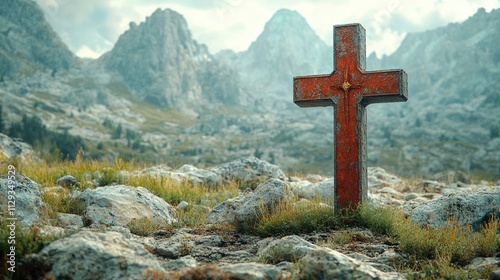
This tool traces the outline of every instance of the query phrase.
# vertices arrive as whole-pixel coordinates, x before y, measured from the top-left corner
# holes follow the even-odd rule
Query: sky
[[[500,6],[500,0],[357,0],[353,1],[327,0],[275,0],[271,1],[257,0],[107,0],[36,0],[44,12],[48,21],[61,38],[75,54],[81,57],[95,58],[112,49],[119,36],[127,30],[130,22],[141,23],[157,9],[170,8],[182,14],[186,19],[194,39],[201,43],[206,44],[212,54],[224,49],[231,49],[238,52],[246,50],[263,30],[265,24],[278,9],[287,8],[299,12],[322,39],[329,45],[333,45],[332,38],[333,24],[361,23],[366,28],[367,44],[367,53],[376,52],[378,56],[390,54],[396,50],[407,33],[420,32],[446,25],[453,22],[461,22],[474,15],[481,6],[488,12]]]

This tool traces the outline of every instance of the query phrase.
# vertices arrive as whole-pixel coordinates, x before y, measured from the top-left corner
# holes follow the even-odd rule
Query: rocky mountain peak
[[[205,45],[197,43],[192,37],[186,21],[182,15],[170,9],[158,9],[143,22],[139,24],[131,23],[129,30],[122,34],[113,49],[100,59],[107,69],[117,72],[123,79],[132,92],[147,102],[169,108],[175,108],[185,113],[195,113],[191,110],[206,105],[208,100],[212,102],[223,99],[227,97],[229,102],[238,98],[238,85],[233,82],[238,80],[235,74],[216,61],[210,53]]]
[[[277,97],[284,97],[283,90],[289,90],[289,86],[283,87],[282,81],[290,81],[286,83],[291,83],[293,76],[309,74],[331,72],[332,64],[332,54],[328,47],[309,25],[305,19],[298,12],[285,9],[281,9],[276,12],[271,19],[267,22],[263,31],[256,40],[251,45],[247,51],[240,54],[240,58],[238,62],[238,69],[241,69],[243,80],[248,81],[248,86],[268,96],[270,93]],[[256,84],[260,88],[254,88]]]
[[[53,30],[46,20],[42,11],[36,2],[28,0],[5,0],[0,2],[0,82],[6,76],[14,77],[16,74],[21,73],[33,72],[35,68],[47,68],[55,72],[62,69],[67,69],[76,61],[74,56]]]
[[[285,9],[280,9],[272,16],[270,20],[266,23],[264,31],[273,32],[277,32],[284,31],[293,30],[293,27],[300,27],[309,26],[305,18],[297,12],[293,10]]]

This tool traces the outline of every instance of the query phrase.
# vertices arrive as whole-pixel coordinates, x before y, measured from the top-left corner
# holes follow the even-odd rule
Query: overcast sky
[[[484,7],[487,12],[500,7],[500,0],[358,0],[354,1],[326,0],[307,1],[303,0],[275,0],[271,1],[253,0],[118,0],[36,0],[44,11],[48,20],[55,30],[74,53],[81,57],[90,57],[94,58],[111,49],[121,33],[128,29],[131,21],[138,23],[142,22],[158,8],[170,8],[182,14],[186,19],[194,38],[199,42],[207,45],[211,53],[215,53],[222,49],[231,49],[237,51],[245,51],[262,31],[265,24],[278,9],[283,8],[295,10],[305,17],[309,24],[328,45],[332,45],[332,25],[359,22],[365,27],[367,34],[367,54],[375,51],[378,55],[389,54],[395,51],[406,34],[410,32],[419,32],[445,25],[451,22],[460,22],[475,14],[478,8]]]

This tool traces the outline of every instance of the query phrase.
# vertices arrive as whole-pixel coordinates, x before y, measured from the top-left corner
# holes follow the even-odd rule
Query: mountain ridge
[[[292,101],[292,76],[331,73],[333,51],[315,33],[299,13],[282,9],[271,18],[261,34],[246,51],[238,53],[227,51],[213,55],[201,44],[192,38],[186,20],[177,12],[159,9],[140,24],[130,23],[130,29],[121,36],[114,49],[96,60],[78,60],[67,69],[61,68],[55,72],[46,67],[14,80],[0,81],[1,104],[13,104],[3,112],[9,121],[19,119],[21,114],[38,115],[48,128],[81,136],[86,139],[91,154],[110,158],[125,153],[133,157],[178,163],[214,164],[253,154],[278,165],[287,170],[332,174],[332,111],[324,108],[300,109]],[[368,58],[367,69],[403,68],[409,73],[410,99],[407,104],[376,105],[368,108],[369,164],[385,167],[401,175],[430,174],[449,169],[471,172],[484,172],[498,177],[500,173],[500,129],[496,126],[498,98],[498,57],[494,27],[499,18],[499,9],[487,13],[481,11],[463,23],[449,25],[441,30],[456,29],[456,34],[446,35],[446,31],[426,32],[408,35],[402,46],[392,55],[379,58],[372,54]],[[479,34],[486,30],[488,34],[477,37],[463,36],[463,40],[454,40],[465,27],[468,34]],[[136,144],[147,152],[131,151],[131,143]],[[453,69],[458,65],[468,66],[458,70]],[[484,26],[483,31],[478,31],[476,26]],[[167,30],[174,30],[162,35]]]

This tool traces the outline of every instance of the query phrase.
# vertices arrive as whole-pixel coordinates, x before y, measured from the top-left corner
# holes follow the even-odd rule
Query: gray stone
[[[124,238],[129,239],[132,237],[132,234],[129,228],[121,226],[111,226],[104,229],[107,231],[111,231],[121,233]]]
[[[293,279],[312,279],[319,280],[342,279],[399,279],[404,279],[404,277],[397,273],[393,272],[383,272],[369,265],[349,257],[339,252],[325,248],[318,250],[313,250],[300,259],[298,263],[299,270],[293,274]]]
[[[193,268],[197,267],[198,263],[192,256],[185,256],[180,258],[166,262],[162,263],[162,266],[165,270],[170,271],[179,271],[186,268]]]
[[[20,139],[13,139],[4,134],[0,133],[0,153],[3,153],[4,156],[9,159],[16,159],[25,164],[42,162],[35,154],[31,146]]]
[[[176,221],[174,217],[175,209],[162,199],[154,195],[144,188],[140,187],[133,187],[121,185],[101,187],[94,189],[87,189],[78,197],[85,203],[85,209],[83,214],[84,224],[96,226],[100,225],[113,226],[125,226],[134,219],[146,218],[152,221],[159,223],[169,224]]]
[[[61,237],[62,236],[66,233],[65,229],[60,227],[47,225],[45,225],[43,226],[38,228],[40,237],[51,236]]]
[[[227,275],[228,279],[241,280],[281,280],[281,270],[272,265],[262,264],[251,262],[248,263],[230,264],[228,265],[220,266],[221,271]]]
[[[276,178],[281,180],[285,180],[285,175],[277,166],[263,160],[261,160],[255,157],[246,157],[238,160],[216,166],[208,170],[220,175],[225,182],[230,182],[231,180],[235,180],[239,182],[243,185],[251,185],[260,183],[271,178]]]
[[[489,276],[488,280],[500,280],[500,269],[498,270],[492,271]]]
[[[62,213],[58,213],[57,216],[58,221],[58,225],[64,228],[75,229],[81,228],[84,226],[83,221],[81,216],[73,214]]]
[[[12,217],[8,208],[8,206],[15,206],[13,213],[17,219],[17,223],[24,227],[29,227],[40,222],[41,219],[46,217],[46,206],[43,201],[38,185],[33,181],[24,175],[20,174],[16,170],[16,174],[6,174],[0,176],[0,205],[7,208],[7,217]],[[12,199],[9,199],[9,195],[13,195]],[[9,191],[14,191],[14,193]]]
[[[51,269],[47,275],[59,279],[87,279],[91,280],[96,279],[143,279],[148,271],[155,271],[159,273],[164,273],[165,271],[161,266],[154,256],[147,252],[142,244],[124,238],[120,233],[112,232],[100,233],[88,231],[83,231],[73,235],[53,242],[42,250],[36,257],[47,264]]]
[[[271,179],[261,184],[255,189],[255,191],[243,194],[235,198],[224,201],[213,208],[210,212],[207,219],[208,223],[223,223],[235,225],[237,227],[249,225],[247,224],[253,222],[265,211],[271,213],[277,205],[281,202],[285,203],[289,201],[293,198],[293,194],[287,184],[278,179]]]
[[[397,183],[398,183],[402,180],[397,177],[397,176],[387,173],[383,168],[377,167],[369,167],[367,171],[368,184],[368,188],[381,187],[392,186]]]
[[[57,179],[56,183],[61,186],[66,188],[74,186],[77,182],[77,181],[73,176],[69,175],[66,175],[62,177],[58,179]]]
[[[320,199],[320,201],[327,203],[333,203],[335,195],[333,187],[334,185],[334,178],[330,178],[318,183],[311,183],[307,181],[303,181],[297,182],[291,184],[293,191],[299,198],[314,199]]]
[[[500,258],[491,257],[485,258],[481,257],[477,257],[472,260],[470,264],[466,266],[467,271],[468,270],[474,270],[478,272],[479,274],[483,274],[487,271],[493,267],[494,268],[500,267]]]
[[[407,201],[412,200],[418,197],[417,196],[415,193],[410,193],[406,195],[405,194],[404,199]]]
[[[183,256],[189,255],[196,244],[193,240],[193,235],[186,233],[179,233],[170,237],[170,238],[158,240],[153,249],[154,254],[170,259],[176,259]]]
[[[377,190],[378,193],[390,194],[395,196],[398,197],[403,195],[399,192],[390,187],[384,187],[382,188]]]
[[[493,217],[500,217],[500,187],[490,188],[492,189],[470,192],[465,192],[441,197],[437,199],[421,204],[414,208],[411,214],[411,220],[420,224],[429,226],[435,228],[444,227],[449,219],[458,221],[461,226],[470,225],[477,231],[488,221]]]
[[[299,259],[303,257],[309,252],[322,248],[309,242],[296,235],[290,235],[277,240],[272,241],[266,244],[258,250],[258,256],[265,261],[269,263],[278,263],[283,261],[294,262]]]
[[[216,186],[220,185],[221,181],[220,175],[208,170],[204,170],[194,167],[193,165],[185,164],[176,171],[176,172],[185,174],[190,182],[193,184],[203,185],[211,187],[212,186]]]
[[[468,175],[466,173],[459,171],[455,171],[449,170],[451,171],[445,171],[434,174],[430,177],[433,181],[434,180],[447,183],[463,182],[461,183],[470,183],[470,179]]]
[[[186,209],[189,205],[189,203],[185,201],[181,201],[176,207],[177,210],[181,210]]]

